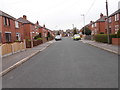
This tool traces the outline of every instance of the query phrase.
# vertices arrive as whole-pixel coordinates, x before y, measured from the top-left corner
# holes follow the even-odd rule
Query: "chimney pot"
[[[27,16],[25,15],[23,15],[23,17],[26,21],[27,20]]]
[[[100,18],[104,17],[103,16],[102,12],[100,15]]]

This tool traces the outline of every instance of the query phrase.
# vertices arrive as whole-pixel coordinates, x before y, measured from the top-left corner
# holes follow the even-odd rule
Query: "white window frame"
[[[19,22],[17,21],[15,21],[15,28],[19,28]]]
[[[21,41],[21,37],[20,33],[16,33],[16,38],[18,35],[18,39],[16,40]]]

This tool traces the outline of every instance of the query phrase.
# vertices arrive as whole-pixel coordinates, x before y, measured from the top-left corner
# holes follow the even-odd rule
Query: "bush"
[[[120,28],[117,33],[117,38],[120,38]]]
[[[84,27],[82,30],[82,34],[86,33],[84,34],[88,35],[91,35],[92,32],[89,28],[85,27],[85,33],[84,31]]]
[[[35,40],[42,40],[42,38],[38,38]]]
[[[104,43],[108,43],[108,35],[106,34],[97,34],[99,35],[95,35],[95,41]],[[112,42],[112,38],[116,38],[117,37],[116,34],[110,34],[110,45]]]
[[[100,34],[104,34],[104,32],[100,32]]]

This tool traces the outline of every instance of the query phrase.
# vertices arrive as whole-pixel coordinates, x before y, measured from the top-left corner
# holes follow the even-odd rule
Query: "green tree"
[[[77,29],[75,28],[74,27],[73,32],[74,35],[77,34]]]
[[[83,35],[85,33],[85,35],[91,35],[92,32],[91,31],[89,28],[85,27],[85,29],[83,27],[82,32]],[[83,31],[85,30],[85,32]]]
[[[57,35],[60,35],[60,32],[58,30]]]

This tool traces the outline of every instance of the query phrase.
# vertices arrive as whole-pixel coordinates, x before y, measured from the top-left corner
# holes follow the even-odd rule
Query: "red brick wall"
[[[120,38],[112,38],[112,44],[115,45],[120,45]]]
[[[2,16],[2,43],[5,43],[6,41],[5,32],[11,32],[11,37],[12,37],[11,41],[14,42],[16,40],[15,27],[15,21],[11,19],[10,20],[10,26],[8,26],[4,25],[4,19],[3,21],[4,18]]]

